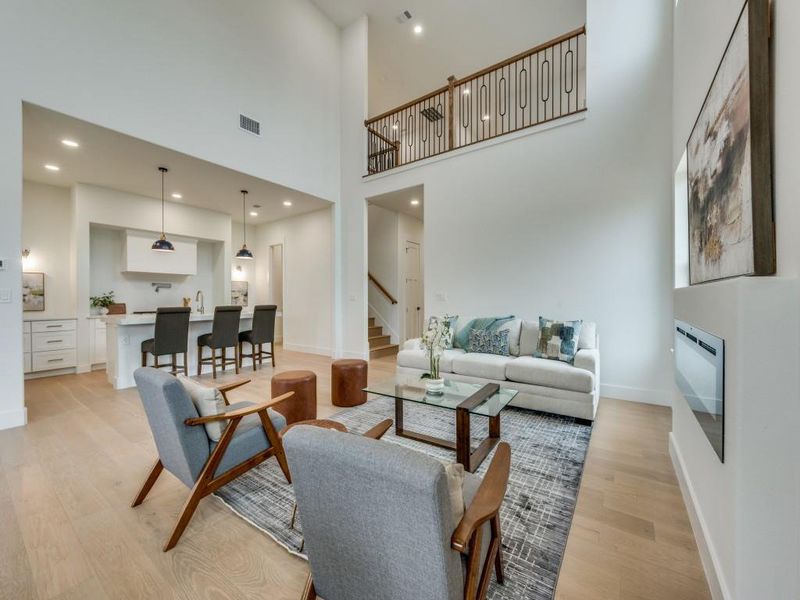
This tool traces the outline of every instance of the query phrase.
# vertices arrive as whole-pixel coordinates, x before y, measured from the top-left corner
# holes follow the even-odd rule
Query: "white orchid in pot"
[[[427,391],[434,394],[442,394],[444,387],[444,380],[440,375],[439,367],[441,357],[445,349],[452,347],[453,331],[451,327],[452,317],[445,316],[441,318],[434,317],[430,319],[427,330],[422,334],[421,343],[429,358],[430,372],[423,375]]]

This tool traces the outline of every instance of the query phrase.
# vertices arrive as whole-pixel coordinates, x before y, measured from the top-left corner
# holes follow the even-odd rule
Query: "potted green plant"
[[[108,307],[114,303],[114,291],[109,291],[109,292],[90,297],[90,304],[92,308],[98,309],[99,314],[104,315],[108,314]]]

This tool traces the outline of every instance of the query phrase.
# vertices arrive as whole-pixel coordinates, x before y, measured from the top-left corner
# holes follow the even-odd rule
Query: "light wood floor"
[[[26,383],[29,426],[0,432],[0,599],[188,598],[240,598],[299,599],[307,571],[305,562],[288,554],[273,541],[237,517],[213,497],[204,499],[176,549],[166,554],[160,550],[189,491],[174,478],[164,474],[144,504],[135,510],[128,506],[156,456],[151,436],[135,390],[113,392],[101,371],[89,374],[33,380]],[[557,591],[558,599],[698,599],[710,597],[667,449],[670,416],[669,409],[604,399],[600,405]],[[317,372],[320,417],[335,412],[330,403],[330,359],[285,351],[277,350],[278,370],[304,368]],[[235,398],[256,399],[268,396],[271,369],[263,369]],[[370,362],[370,379],[382,378],[394,372],[394,356]],[[230,374],[218,382],[237,378]]]

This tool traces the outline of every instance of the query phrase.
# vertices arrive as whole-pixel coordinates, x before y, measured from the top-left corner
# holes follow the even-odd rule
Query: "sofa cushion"
[[[515,356],[520,356],[520,336],[522,320],[518,318],[516,318],[509,321],[505,321],[497,327],[497,332],[508,331],[509,350],[509,354]]]
[[[201,417],[212,416],[225,412],[227,407],[224,401],[222,394],[215,388],[206,386],[195,381],[183,375],[178,375],[178,379],[181,383],[194,404],[197,411]],[[208,422],[204,426],[209,439],[214,442],[219,440],[228,422],[224,420]]]
[[[594,322],[584,321],[582,323],[578,344],[578,349],[592,349],[596,348],[596,325]]]
[[[594,375],[589,371],[577,368],[569,364],[558,361],[527,356],[521,356],[508,362],[505,373],[506,379],[517,382],[587,393],[591,392],[594,388]]]
[[[507,324],[514,320],[513,314],[506,316],[480,317],[477,318],[460,317],[456,324],[456,329],[452,345],[456,348],[466,349],[468,345],[470,332],[475,329],[483,329],[493,331],[499,330],[502,326]]]
[[[501,356],[489,354],[475,353],[469,353],[457,356],[452,359],[452,372],[464,375],[487,379],[500,380],[506,379],[506,365],[513,360],[517,360],[512,357]]]
[[[420,369],[426,372],[430,371],[430,361],[426,351],[420,347],[418,342],[411,347],[400,351],[397,356],[397,365],[401,367]],[[443,353],[440,359],[440,372],[444,373],[448,373],[452,372],[452,362],[454,357],[464,355],[466,350],[458,349],[447,349]],[[411,346],[411,344],[406,344],[406,346]]]
[[[538,320],[534,321],[523,320],[521,323],[520,342],[519,347],[519,356],[532,356],[536,349],[538,343],[539,331],[539,325]]]

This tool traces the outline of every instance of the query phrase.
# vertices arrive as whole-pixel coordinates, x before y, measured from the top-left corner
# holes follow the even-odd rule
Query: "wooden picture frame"
[[[23,272],[22,281],[22,298],[23,312],[40,312],[45,310],[46,303],[45,288],[45,274],[41,272]]]
[[[769,62],[770,15],[769,0],[747,0],[741,11],[687,142],[689,257],[689,277],[691,285],[746,275],[772,275],[776,271],[775,234],[772,184],[770,71]]]

